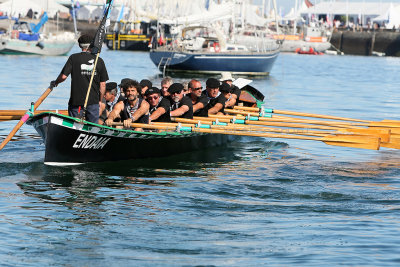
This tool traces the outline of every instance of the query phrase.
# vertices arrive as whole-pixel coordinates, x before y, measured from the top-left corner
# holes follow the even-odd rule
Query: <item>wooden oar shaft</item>
[[[273,113],[288,115],[300,116],[305,117],[311,117],[336,120],[352,121],[363,122],[367,123],[372,121],[357,119],[343,117],[333,116],[328,115],[316,114],[300,112],[272,109]],[[261,112],[260,108],[246,107],[239,106],[235,106],[234,109],[247,110],[245,111]]]
[[[0,116],[23,116],[26,112],[26,110],[0,110]],[[36,114],[47,112],[51,112],[58,113],[65,115],[69,114],[67,110],[36,110],[35,113]]]
[[[316,125],[312,125],[293,123],[280,122],[270,121],[256,121],[244,120],[245,124],[255,125],[259,125],[274,126],[281,127],[298,128],[313,129],[332,130],[336,130],[340,128],[340,127]],[[199,117],[194,117],[195,120],[214,121],[215,121],[215,118]],[[222,118],[218,121],[223,122],[230,123],[232,121],[229,119],[224,119]]]
[[[258,118],[258,120],[265,121],[272,121],[293,122],[304,123],[322,125],[332,126],[345,127],[363,126],[367,126],[370,124],[360,123],[340,122],[330,121],[314,120],[297,118],[281,116],[273,116],[272,118],[266,117],[260,117],[259,114],[260,113],[242,111],[240,110],[229,109],[225,109],[225,112],[233,114],[248,115],[253,116]]]
[[[27,112],[20,120],[17,124],[9,134],[2,142],[0,145],[0,150],[2,150],[6,144],[10,141],[15,134],[20,128],[29,118],[29,116]],[[50,87],[46,89],[46,90],[38,99],[34,104],[34,110],[38,109],[37,108],[51,92],[53,88],[51,87]]]
[[[211,128],[229,130],[241,131],[260,132],[273,132],[289,134],[303,135],[314,136],[325,136],[332,133],[334,132],[315,131],[309,130],[287,129],[276,128],[266,127],[247,125],[233,124],[229,123],[226,125],[216,125],[212,123],[214,122],[208,121],[204,121],[200,124],[204,124]],[[172,119],[177,122],[183,123],[182,126],[188,126],[192,127],[194,126],[199,127],[199,121],[187,119],[179,118]]]
[[[250,125],[252,124],[257,125],[263,125],[283,127],[292,128],[305,128],[307,132],[312,133],[314,132],[308,129],[315,129],[328,130],[340,132],[345,133],[352,133],[364,135],[370,135],[378,137],[384,142],[390,142],[391,131],[390,129],[382,128],[358,128],[354,127],[350,128],[349,126],[343,127],[318,126],[309,125],[292,123],[282,123],[270,122],[258,121],[244,120],[245,125]],[[209,122],[216,121],[217,119],[221,122],[227,122],[227,119],[224,119],[224,115],[215,115],[210,118],[204,118],[204,122]],[[202,121],[201,117],[194,117],[195,121],[196,120]],[[314,131],[315,134],[319,134],[318,132]]]
[[[22,115],[0,115],[0,121],[18,120],[19,120],[24,116]],[[66,115],[68,115],[68,112],[59,112],[59,114]],[[36,111],[35,114],[39,114],[43,112],[40,112]],[[47,112],[46,110],[45,112]]]

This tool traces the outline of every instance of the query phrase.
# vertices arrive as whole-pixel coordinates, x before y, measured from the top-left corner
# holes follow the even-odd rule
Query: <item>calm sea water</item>
[[[89,164],[65,168],[44,166],[44,147],[34,130],[25,125],[18,134],[17,141],[10,142],[0,153],[0,266],[231,266],[284,265],[319,266],[323,265],[396,266],[400,265],[400,151],[388,149],[376,151],[329,146],[320,142],[247,138],[222,148],[216,148],[168,158],[108,164]],[[400,97],[400,58],[337,56],[316,56],[281,54],[269,78],[254,80],[253,85],[265,94],[268,107],[365,119],[399,119]],[[68,57],[2,56],[0,60],[0,109],[25,109],[43,93],[50,81],[57,75]],[[146,53],[115,52],[105,49],[102,53],[112,80],[117,81],[126,77],[139,79],[150,78],[158,86],[161,79]],[[69,80],[53,91],[40,107],[65,109],[69,94]],[[17,122],[0,122],[0,137],[6,136]]]

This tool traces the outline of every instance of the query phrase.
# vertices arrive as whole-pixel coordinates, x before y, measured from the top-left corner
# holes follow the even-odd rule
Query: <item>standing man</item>
[[[82,50],[80,53],[76,53],[71,55],[56,80],[51,82],[52,85],[56,86],[67,79],[67,78],[71,73],[71,89],[70,98],[68,104],[68,114],[72,117],[80,117],[82,116],[87,93],[93,69],[96,56],[91,53],[90,47],[93,37],[84,33],[78,40],[79,46]],[[99,119],[99,110],[100,104],[105,93],[106,82],[109,78],[103,59],[99,57],[97,63],[89,96],[87,104],[86,117],[85,119],[90,122],[98,123]]]
[[[189,119],[193,119],[193,107],[192,102],[189,97],[185,96],[184,97],[183,91],[184,87],[182,84],[178,83],[174,83],[169,87],[168,92],[170,93],[171,105],[171,109],[170,113],[171,117],[176,117]]]

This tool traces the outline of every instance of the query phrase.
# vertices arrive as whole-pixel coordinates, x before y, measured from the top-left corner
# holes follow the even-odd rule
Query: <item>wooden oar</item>
[[[22,115],[0,115],[0,121],[17,120],[21,119],[24,116]],[[52,112],[56,113],[58,112],[54,111],[50,111],[51,110],[47,111],[36,111],[35,114],[39,114],[45,112]],[[58,113],[64,115],[68,115],[68,111],[62,111]]]
[[[263,137],[274,138],[293,139],[306,140],[321,141],[327,144],[332,145],[358,148],[378,150],[380,145],[380,138],[372,136],[361,135],[345,134],[340,134],[330,135],[323,137],[312,137],[289,135],[279,134],[263,133],[244,131],[227,130],[213,129],[207,129],[195,127],[187,127],[183,126],[178,128],[173,125],[169,126],[165,125],[143,124],[139,123],[132,123],[131,126],[133,128],[138,128],[157,129],[166,131],[170,131],[175,129],[179,130],[183,132],[191,132],[210,133],[231,135],[248,136]],[[124,125],[121,123],[113,123],[113,125]]]
[[[29,109],[13,129],[8,135],[2,142],[0,145],[0,150],[2,150],[6,144],[10,141],[15,134],[30,117],[31,116],[31,112]],[[37,109],[37,108],[51,92],[53,89],[54,88],[50,86],[50,87],[46,89],[46,90],[38,99],[34,104],[33,107],[33,111]]]
[[[335,120],[351,121],[369,123],[375,123],[374,121],[357,119],[326,115],[300,112],[290,111],[284,110],[268,109],[264,109],[265,112],[270,113],[289,115],[299,116],[304,117],[310,117]],[[262,112],[263,110],[259,108],[249,107],[238,106],[234,106],[234,109],[249,111],[256,112]],[[383,120],[382,123],[390,123],[391,125],[387,127],[400,127],[400,121],[396,120]]]
[[[390,130],[384,129],[374,130],[376,129],[351,128],[344,128],[346,129],[337,128],[329,129],[329,131],[318,131],[306,129],[307,130],[273,128],[257,126],[252,126],[251,124],[241,125],[234,124],[230,123],[226,123],[226,126],[231,129],[239,130],[271,132],[277,132],[281,133],[302,135],[317,136],[325,136],[329,134],[345,133],[349,133],[365,135],[370,135],[375,136],[381,138],[381,142],[390,142]],[[178,122],[191,123],[199,123],[216,126],[213,128],[225,128],[219,124],[215,125],[216,120],[202,120],[202,117],[195,117],[194,120],[178,118]],[[295,128],[292,124],[290,127]]]
[[[250,119],[256,120],[267,121],[275,121],[292,122],[296,122],[312,124],[323,125],[329,125],[346,128],[347,127],[361,126],[368,127],[381,127],[400,128],[400,124],[391,122],[374,122],[374,121],[366,123],[359,123],[341,122],[331,121],[315,120],[296,118],[291,117],[279,116],[267,117],[259,116],[260,114],[253,112],[249,112],[240,110],[230,109],[225,109],[225,112],[233,114],[238,114],[246,116],[250,115]]]
[[[26,112],[26,110],[0,110],[0,116],[23,116]],[[36,114],[47,112],[59,113],[65,115],[69,114],[67,110],[36,110],[35,113]]]

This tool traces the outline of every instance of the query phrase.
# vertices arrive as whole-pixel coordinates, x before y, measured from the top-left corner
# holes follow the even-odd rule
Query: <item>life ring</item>
[[[213,45],[214,51],[218,53],[219,51],[220,53],[220,47],[219,43],[214,42]]]

